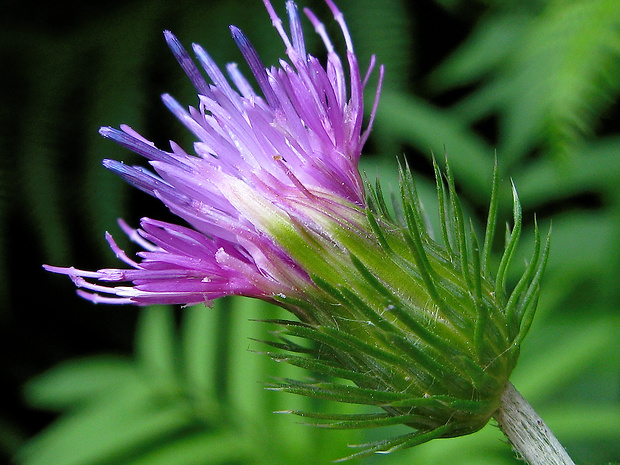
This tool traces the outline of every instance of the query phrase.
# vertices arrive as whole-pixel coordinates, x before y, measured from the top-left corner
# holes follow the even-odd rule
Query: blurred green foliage
[[[158,32],[171,28],[184,43],[201,42],[220,64],[241,59],[225,26],[234,23],[243,29],[269,65],[284,52],[259,0],[135,0],[127,2],[59,3],[34,11],[16,2],[5,10],[0,39],[1,84],[0,131],[0,315],[5,385],[15,385],[0,412],[0,451],[22,465],[326,463],[348,454],[346,444],[363,442],[376,433],[323,431],[297,424],[299,419],[271,413],[275,410],[302,408],[312,400],[266,391],[260,385],[293,370],[254,352],[265,349],[249,338],[264,338],[269,328],[250,319],[281,315],[281,311],[247,299],[224,299],[212,309],[197,307],[180,310],[94,307],[73,297],[69,282],[39,270],[41,262],[95,269],[115,263],[101,235],[107,228],[119,236],[115,221],[120,215],[135,225],[140,216],[166,217],[162,207],[133,191],[99,165],[103,156],[135,162],[133,155],[100,139],[96,128],[126,122],[165,148],[168,138],[188,145],[191,141],[156,98],[166,90],[190,105],[196,99]],[[525,212],[523,257],[528,256],[535,211],[543,229],[553,222],[552,249],[537,316],[512,381],[541,414],[578,463],[605,463],[620,459],[620,117],[620,3],[616,0],[340,0],[362,64],[375,52],[386,67],[386,82],[374,131],[361,166],[372,177],[377,171],[385,185],[395,185],[396,157],[405,153],[418,176],[419,190],[432,212],[433,186],[430,156],[447,152],[464,203],[478,226],[483,225],[495,153],[505,183],[502,218],[510,220],[510,177],[515,181]],[[363,463],[518,464],[498,429],[491,424],[480,432],[464,438],[440,440],[401,453],[359,460]],[[299,1],[317,11],[336,33],[322,0]],[[48,368],[25,386],[26,406],[15,407],[18,385]],[[139,312],[134,354],[128,344]],[[35,408],[56,412],[51,416],[37,416]],[[311,408],[342,409],[347,407],[323,404]]]

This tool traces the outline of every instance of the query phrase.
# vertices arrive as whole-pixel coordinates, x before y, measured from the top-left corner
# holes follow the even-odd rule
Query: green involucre
[[[280,329],[274,333],[279,340],[266,343],[294,354],[268,353],[275,359],[308,369],[316,376],[316,381],[302,382],[287,379],[272,385],[272,389],[341,402],[370,405],[382,409],[383,413],[370,414],[334,415],[295,411],[289,412],[305,417],[318,426],[336,428],[367,428],[402,423],[413,428],[409,434],[363,446],[363,450],[350,457],[411,447],[438,437],[451,437],[475,432],[486,424],[498,406],[501,393],[517,361],[520,345],[531,323],[537,303],[540,279],[548,257],[549,241],[542,247],[537,227],[532,259],[512,292],[506,293],[506,273],[512,262],[521,231],[522,211],[514,185],[514,226],[511,230],[496,273],[490,270],[490,251],[494,236],[498,207],[498,169],[494,170],[490,209],[482,250],[470,221],[465,220],[449,167],[446,171],[447,183],[435,162],[441,238],[433,239],[424,220],[425,216],[412,176],[407,166],[400,168],[400,204],[395,205],[396,218],[389,212],[379,185],[367,185],[368,211],[351,209],[351,217],[335,220],[333,214],[326,212],[317,229],[295,224],[294,231],[282,229],[272,231],[275,238],[295,260],[308,271],[314,284],[307,290],[308,300],[302,303],[291,296],[275,296],[279,304],[291,308],[301,305],[299,314],[308,315],[307,322],[273,321]],[[295,342],[290,338],[310,341],[310,345]]]

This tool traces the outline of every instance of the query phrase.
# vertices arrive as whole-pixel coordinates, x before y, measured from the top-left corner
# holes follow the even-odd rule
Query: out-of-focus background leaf
[[[29,3],[7,0],[0,16],[0,337],[4,394],[0,399],[0,456],[21,465],[328,463],[347,454],[346,444],[382,437],[381,431],[367,433],[324,431],[300,425],[296,419],[272,411],[308,407],[331,410],[353,409],[263,390],[273,376],[288,376],[292,369],[253,352],[265,349],[249,338],[264,338],[269,328],[250,319],[282,315],[280,310],[245,299],[225,299],[212,309],[197,307],[185,309],[94,306],[77,298],[68,280],[42,272],[41,262],[98,269],[116,263],[102,238],[108,229],[131,250],[115,223],[118,216],[135,225],[141,216],[171,218],[157,202],[131,189],[99,165],[104,156],[136,163],[136,157],[97,136],[98,126],[128,123],[164,148],[170,138],[187,145],[192,142],[157,98],[166,91],[190,105],[195,101],[193,92],[164,43],[161,30],[172,29],[184,43],[201,42],[220,64],[242,59],[227,31],[228,24],[241,26],[269,65],[284,52],[260,0],[149,0]],[[375,52],[386,67],[386,80],[376,126],[361,166],[372,177],[378,172],[386,186],[395,185],[396,156],[406,155],[417,174],[420,191],[432,211],[431,155],[448,155],[466,208],[476,224],[483,225],[493,162],[496,153],[504,182],[503,219],[510,219],[509,178],[515,181],[525,212],[523,257],[531,241],[534,213],[544,229],[553,223],[552,250],[537,317],[512,380],[545,419],[578,462],[592,464],[620,461],[620,363],[620,3],[616,0],[340,0],[362,64]],[[518,464],[498,429],[491,424],[479,433],[458,439],[438,440],[405,452],[360,460],[364,463]],[[324,17],[333,35],[338,32],[321,0],[299,1]],[[310,49],[321,52],[309,26]],[[275,0],[277,10],[284,13],[283,1]]]

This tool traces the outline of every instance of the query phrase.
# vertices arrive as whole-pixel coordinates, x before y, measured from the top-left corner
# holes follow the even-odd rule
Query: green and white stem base
[[[573,461],[554,435],[541,418],[514,386],[509,382],[502,394],[500,407],[496,412],[494,416],[500,428],[508,439],[517,453],[530,465],[574,465]]]

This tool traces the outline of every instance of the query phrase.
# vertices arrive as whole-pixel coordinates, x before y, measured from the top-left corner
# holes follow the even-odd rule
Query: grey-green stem
[[[500,428],[509,440],[516,452],[530,465],[574,465],[573,461],[542,419],[509,381],[502,395],[500,407],[496,412],[494,416],[498,423]]]

